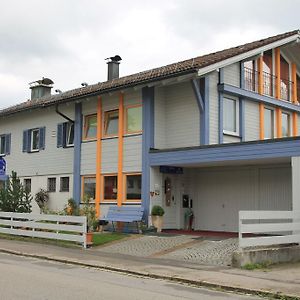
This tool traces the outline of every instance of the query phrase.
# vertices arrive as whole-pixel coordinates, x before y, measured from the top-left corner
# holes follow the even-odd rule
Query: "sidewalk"
[[[264,271],[260,270],[249,271],[220,266],[209,266],[169,259],[162,259],[153,257],[149,258],[118,254],[105,252],[101,250],[102,247],[87,249],[66,248],[50,245],[10,240],[0,239],[0,252],[8,253],[27,256],[92,267],[149,277],[170,280],[202,286],[218,288],[249,293],[263,293],[271,295],[277,294],[300,298],[300,263],[277,266]]]

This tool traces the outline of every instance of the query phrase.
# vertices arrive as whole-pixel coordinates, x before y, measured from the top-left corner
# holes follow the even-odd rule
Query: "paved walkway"
[[[99,248],[99,251],[109,253],[114,253],[130,255],[137,257],[155,257],[165,259],[172,259],[182,261],[188,261],[200,264],[210,265],[231,266],[231,258],[233,253],[238,247],[238,240],[234,238],[221,240],[216,239],[214,240],[205,239],[193,236],[185,235],[170,235],[166,234],[159,236],[144,236],[135,239],[123,241]]]
[[[191,261],[183,261],[163,258],[151,257],[144,257],[124,255],[99,251],[99,248],[93,248],[86,250],[79,248],[66,248],[50,245],[46,245],[35,243],[11,240],[0,239],[0,252],[33,257],[89,267],[93,267],[103,269],[142,276],[173,281],[190,284],[234,291],[240,291],[246,293],[263,293],[269,297],[279,294],[292,296],[295,299],[300,299],[300,263],[287,265],[282,265],[265,270],[260,270],[250,271],[220,266],[213,266],[201,265]]]

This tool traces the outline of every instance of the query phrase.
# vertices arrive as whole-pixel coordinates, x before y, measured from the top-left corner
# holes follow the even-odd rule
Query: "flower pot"
[[[93,232],[87,232],[86,235],[86,242],[87,246],[91,246],[93,243]]]
[[[161,232],[162,231],[163,223],[163,216],[155,216],[153,215],[151,216],[152,220],[152,224],[156,229],[157,227],[157,232]]]

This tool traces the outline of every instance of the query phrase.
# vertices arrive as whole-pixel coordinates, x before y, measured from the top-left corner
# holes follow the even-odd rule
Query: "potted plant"
[[[87,240],[87,245],[92,245],[93,233],[97,226],[97,223],[96,212],[94,204],[90,203],[89,198],[85,196],[83,199],[83,204],[81,210],[81,215],[86,216],[87,220],[87,236],[86,234]]]
[[[156,229],[157,227],[157,232],[161,232],[162,231],[163,223],[163,216],[165,212],[163,208],[162,207],[158,205],[154,205],[152,208],[151,213],[152,224]]]

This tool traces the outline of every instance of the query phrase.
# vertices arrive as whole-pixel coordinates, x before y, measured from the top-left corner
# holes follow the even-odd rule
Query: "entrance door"
[[[164,224],[163,229],[180,229],[180,219],[179,212],[181,195],[180,186],[180,178],[178,178],[179,175],[167,174],[163,176],[163,204],[162,205],[165,211],[164,220]],[[169,196],[168,194],[169,191]]]

